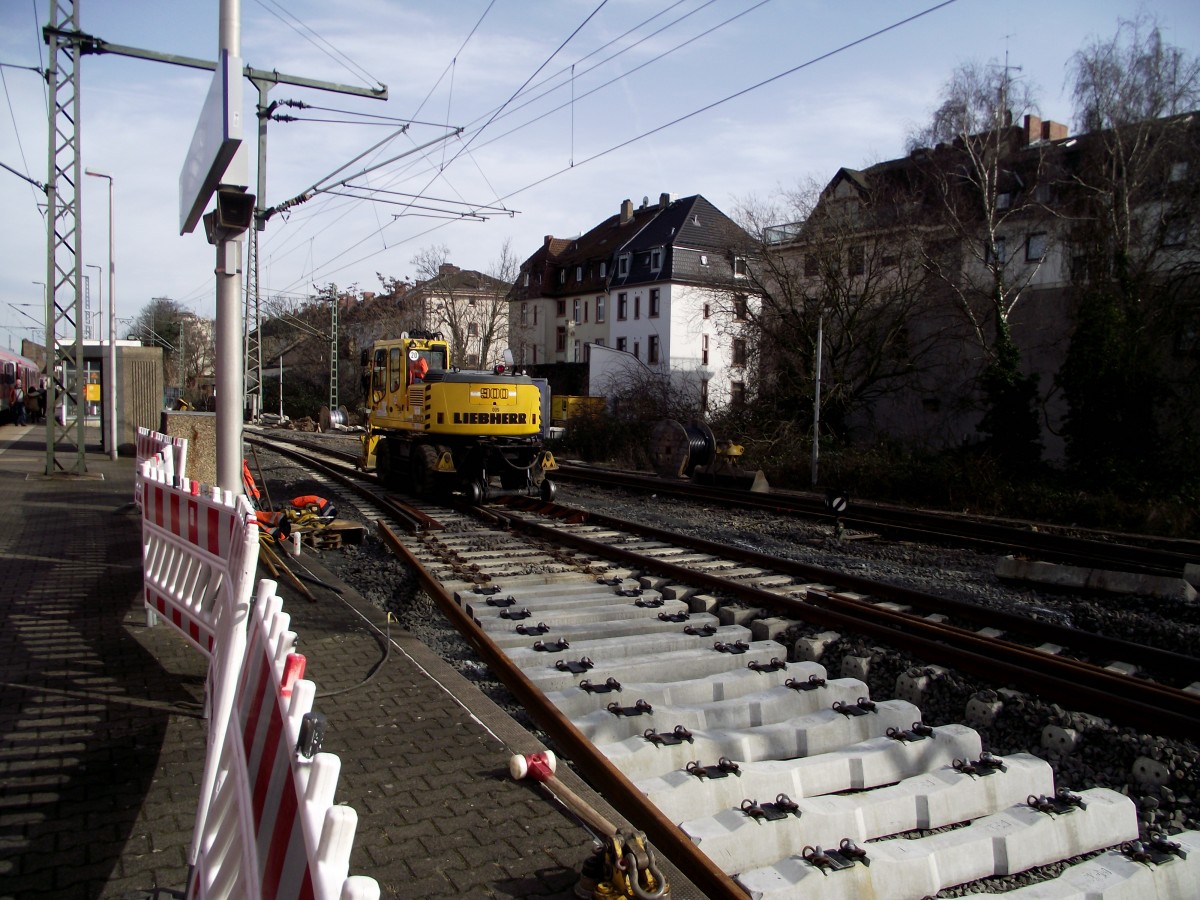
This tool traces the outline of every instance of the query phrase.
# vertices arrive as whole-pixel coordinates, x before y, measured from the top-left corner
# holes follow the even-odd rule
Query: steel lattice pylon
[[[47,208],[46,333],[46,475],[68,468],[56,459],[56,445],[74,442],[73,474],[85,474],[85,407],[80,393],[85,380],[81,365],[83,359],[82,294],[79,271],[82,248],[80,181],[83,174],[77,127],[80,116],[80,46],[67,36],[78,31],[78,9],[74,0],[55,0],[51,8],[52,21],[47,31],[49,100]],[[58,422],[60,397],[62,405],[62,423]]]
[[[259,279],[259,234],[257,226],[250,228],[248,239],[248,264],[246,268],[246,283],[244,317],[244,407],[248,407],[253,418],[257,419],[263,412],[263,400]]]
[[[332,307],[330,367],[330,390],[329,409],[332,416],[338,408],[338,373],[339,367],[338,344],[338,329],[339,297],[335,294],[330,302]]]

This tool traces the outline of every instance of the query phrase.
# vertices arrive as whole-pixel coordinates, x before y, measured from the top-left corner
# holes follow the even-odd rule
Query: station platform
[[[141,516],[133,502],[134,460],[110,460],[96,445],[87,449],[85,474],[45,475],[45,429],[0,425],[0,755],[0,898],[140,898],[182,896],[204,754],[204,659],[168,626],[147,627],[142,601]],[[396,627],[388,633],[384,614],[308,556],[304,563],[335,591],[313,586],[311,602],[280,579],[279,590],[317,690],[314,708],[329,719],[323,747],[343,760],[336,801],[352,806],[360,816],[349,873],[376,878],[384,898],[574,897],[579,871],[593,851],[593,836],[536,784],[511,780],[506,767],[511,754],[542,751],[541,744],[422,643]],[[620,827],[623,818],[562,765],[559,778]]]

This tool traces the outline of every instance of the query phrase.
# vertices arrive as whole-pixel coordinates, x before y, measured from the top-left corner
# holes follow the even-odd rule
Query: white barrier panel
[[[135,502],[140,508],[143,501],[143,465],[146,461],[160,458],[167,468],[166,484],[176,484],[175,478],[182,479],[186,473],[187,440],[185,438],[173,437],[139,426],[136,440],[135,485]]]
[[[183,487],[172,487],[165,467],[152,460],[143,464],[142,536],[143,544],[144,594],[148,625],[154,625],[157,614],[168,620],[201,652],[211,657],[219,604],[235,604],[249,597],[257,564],[258,543],[254,512],[245,498],[211,487],[209,497],[198,494],[199,486],[183,481]]]
[[[164,452],[142,464],[143,562],[144,594],[148,626],[154,626],[159,614],[209,659],[205,711],[210,713],[204,772],[196,815],[196,830],[207,817],[219,755],[239,681],[245,651],[247,618],[259,551],[257,522],[248,500],[215,490],[206,498],[193,493],[185,478],[180,488],[170,485],[170,452]],[[188,859],[194,861],[194,845]]]
[[[338,756],[319,752],[319,730],[314,728],[315,715],[305,724],[315,693],[315,684],[302,680],[305,658],[292,652],[296,637],[272,581],[261,581],[251,617],[250,632],[229,726],[222,741],[208,817],[198,829],[194,844],[198,850],[186,893],[189,898],[257,898],[332,900],[377,900],[380,888],[372,877],[348,876],[349,860],[358,814],[348,806],[332,804],[341,767]]]

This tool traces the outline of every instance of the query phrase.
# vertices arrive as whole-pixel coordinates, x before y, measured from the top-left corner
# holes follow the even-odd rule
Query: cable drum
[[[320,431],[325,432],[339,428],[348,425],[348,412],[345,406],[341,406],[332,410],[327,406],[323,406],[320,411],[319,418]]]
[[[685,426],[674,420],[659,420],[652,429],[650,443],[651,458],[656,472],[661,477],[690,477],[696,467],[710,465],[715,457],[716,441],[712,431],[706,424],[694,422]]]

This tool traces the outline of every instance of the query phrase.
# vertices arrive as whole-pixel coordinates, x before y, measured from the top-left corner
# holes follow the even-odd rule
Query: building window
[[[576,282],[582,282],[583,278],[583,266],[576,266],[575,271],[575,278]]]
[[[703,319],[709,319],[711,315],[711,307],[710,303],[706,302],[703,305]]]
[[[589,302],[586,300],[584,300],[583,309],[583,320],[586,324],[589,320]]]
[[[659,361],[659,335],[651,335],[648,339],[648,363],[656,365]]]
[[[627,348],[627,339],[624,337],[618,337],[616,340],[616,350],[622,352],[626,352]]]
[[[662,259],[663,251],[660,249],[655,249],[651,251],[650,260],[650,267],[653,272],[657,272],[661,270],[662,266]]]
[[[744,367],[746,363],[746,343],[745,339],[739,338],[734,338],[732,344],[732,356],[731,365],[735,367]]]
[[[709,366],[709,336],[707,334],[702,335],[701,358],[701,366]]]
[[[640,359],[640,342],[634,340],[632,354],[636,359]]]
[[[640,319],[640,294],[635,295],[634,302],[634,319]]]
[[[596,298],[596,323],[605,323],[605,295],[598,295]]]
[[[563,269],[559,271],[559,280],[560,284],[565,284],[566,278],[566,271],[567,270]]]
[[[863,247],[859,246],[850,248],[848,252],[848,272],[851,276],[862,275],[865,271],[865,251]]]
[[[524,326],[528,325],[528,304],[523,302],[520,307],[520,324]]]
[[[649,292],[649,317],[656,318],[660,316],[660,289],[656,288],[652,288]]]
[[[1045,257],[1047,242],[1047,234],[1043,232],[1028,234],[1026,246],[1026,261],[1040,261]]]
[[[621,277],[627,276],[629,272],[629,267],[630,257],[628,253],[623,253],[618,258],[618,276]]]
[[[601,261],[599,265],[599,277],[602,279],[606,277],[607,271],[607,265],[606,261]]]
[[[627,293],[622,292],[618,294],[618,320],[623,321],[627,319]]]
[[[581,322],[580,313],[580,300],[577,298],[573,300],[573,313],[572,318],[577,324]]]
[[[533,308],[533,325],[536,327],[538,324],[539,312],[539,308],[536,304]]]
[[[580,351],[581,343],[577,338],[573,343],[573,352],[572,361],[576,362],[580,361]]]
[[[1188,163],[1184,161],[1172,163],[1169,178],[1171,182],[1178,182],[1183,181],[1186,177],[1188,169]]]
[[[816,253],[806,253],[804,260],[804,275],[807,277],[814,277],[819,275],[819,261]]]
[[[734,318],[738,321],[745,321],[748,315],[747,297],[739,295],[734,297]]]
[[[745,386],[743,382],[737,381],[730,383],[730,402],[733,407],[745,407],[746,397]]]
[[[732,271],[735,278],[746,278],[748,273],[746,259],[740,256],[733,257]]]
[[[556,301],[556,315],[560,318],[566,316],[566,301],[561,299]]]
[[[996,195],[996,208],[999,210],[1006,210],[1010,208],[1013,200],[1013,196],[1011,192],[1001,192]]]
[[[530,275],[528,271],[525,271],[523,278],[523,286],[528,288],[530,281]]]
[[[563,352],[566,350],[567,336],[567,331],[565,327],[559,326],[556,330],[556,352]]]
[[[468,336],[473,337],[478,336],[478,324],[474,322],[470,322],[468,325]]]

